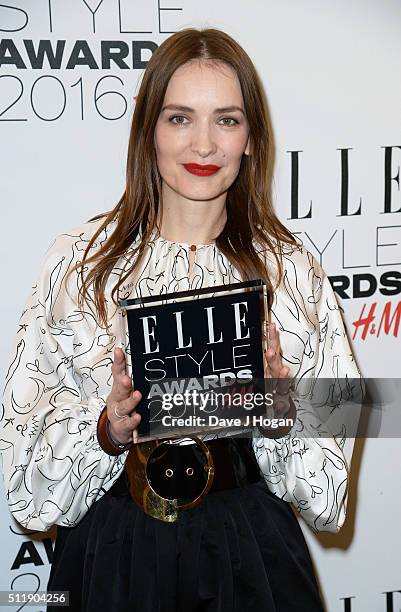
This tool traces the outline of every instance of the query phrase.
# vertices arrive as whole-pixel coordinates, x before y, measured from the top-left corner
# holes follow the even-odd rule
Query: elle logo
[[[157,325],[157,315],[151,315],[149,316],[141,317],[143,328],[143,336],[145,349],[144,354],[156,353],[160,351],[159,342],[156,340],[155,333]],[[246,320],[246,313],[248,306],[246,302],[238,302],[230,304],[233,308],[233,316],[235,331],[235,335],[234,340],[241,340],[250,338],[250,332]],[[183,322],[182,317],[183,311],[174,311],[171,323],[175,328],[176,332],[177,343],[176,350],[193,347],[192,337],[184,338]],[[223,332],[216,333],[214,319],[214,312],[215,306],[210,306],[202,309],[205,313],[205,321],[207,326],[208,338],[207,344],[217,344],[223,342]]]

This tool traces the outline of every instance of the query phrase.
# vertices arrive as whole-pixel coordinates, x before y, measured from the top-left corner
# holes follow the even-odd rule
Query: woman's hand
[[[283,365],[281,353],[279,334],[274,323],[269,323],[269,349],[265,352],[266,366],[266,377],[274,379],[275,383],[274,393],[275,397],[274,408],[275,414],[284,416],[289,409],[289,393],[290,383],[288,379],[289,372],[289,368]]]
[[[273,408],[275,417],[280,418],[286,418],[295,420],[296,412],[295,406],[289,394],[290,388],[290,381],[288,380],[289,368],[283,365],[279,336],[275,323],[269,323],[269,347],[265,354],[266,365],[265,376],[275,379],[275,386],[273,390],[274,396]],[[291,430],[291,425],[274,429],[259,428],[265,437],[272,437],[276,438],[284,436]]]
[[[117,346],[114,350],[114,359],[112,367],[113,382],[112,389],[106,400],[107,410],[107,414],[110,424],[110,435],[117,443],[126,444],[132,441],[136,442],[138,437],[137,430],[141,417],[135,410],[142,397],[141,393],[137,390],[133,391],[131,378],[126,373],[126,367],[124,351]]]

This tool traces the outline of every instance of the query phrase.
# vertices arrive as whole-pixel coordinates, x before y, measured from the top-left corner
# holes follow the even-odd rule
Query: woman
[[[48,251],[37,285],[22,316],[18,341],[6,382],[6,417],[14,417],[3,456],[7,492],[11,513],[24,526],[42,531],[57,523],[58,533],[48,589],[69,591],[71,610],[218,611],[222,610],[311,611],[323,610],[306,544],[288,501],[292,502],[313,529],[337,531],[345,519],[346,486],[353,441],[344,436],[338,441],[325,427],[317,437],[314,416],[307,420],[308,407],[296,396],[297,422],[291,431],[255,433],[250,449],[239,448],[238,455],[246,467],[247,482],[241,488],[221,475],[222,487],[209,493],[198,506],[182,512],[176,522],[168,524],[148,516],[131,500],[124,478],[124,466],[141,417],[135,411],[142,394],[132,388],[123,351],[118,347],[119,327],[116,311],[117,299],[232,283],[251,278],[264,278],[270,289],[270,345],[266,356],[267,374],[276,378],[333,377],[337,380],[359,376],[329,281],[319,265],[278,220],[271,206],[270,189],[273,160],[272,136],[262,87],[250,58],[232,38],[220,31],[187,29],[170,36],[157,50],[147,65],[136,102],[129,143],[126,190],[114,210],[58,237]],[[227,456],[220,439],[214,444],[224,458],[218,469],[227,470]],[[340,405],[336,405],[337,423],[344,425]]]

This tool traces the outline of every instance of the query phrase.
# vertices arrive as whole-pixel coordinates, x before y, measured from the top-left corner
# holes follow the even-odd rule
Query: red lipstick
[[[209,176],[216,173],[220,168],[220,166],[214,165],[202,165],[194,163],[190,163],[186,164],[183,164],[186,170],[191,173],[200,176]]]

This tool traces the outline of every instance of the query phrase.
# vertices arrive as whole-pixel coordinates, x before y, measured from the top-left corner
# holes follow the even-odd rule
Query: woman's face
[[[196,61],[185,64],[176,70],[169,82],[160,114],[155,129],[155,144],[158,168],[162,178],[164,191],[171,191],[186,199],[203,201],[214,199],[227,191],[234,181],[239,171],[242,154],[249,154],[249,129],[246,117],[241,88],[236,74],[231,67],[221,62],[217,66],[204,61],[201,63]],[[188,164],[194,164],[202,167],[191,168]],[[218,166],[208,170],[205,165]]]

